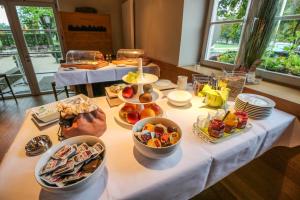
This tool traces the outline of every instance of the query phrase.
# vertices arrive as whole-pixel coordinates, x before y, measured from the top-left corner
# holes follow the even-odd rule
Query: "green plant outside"
[[[217,61],[220,62],[234,64],[235,62],[235,60],[237,52],[229,51],[226,52],[218,56]]]
[[[262,58],[262,62],[260,68],[276,72],[294,74],[292,75],[300,76],[300,55],[295,52],[296,48],[300,45],[300,20],[292,20],[288,21],[281,21],[278,29],[272,41],[277,42],[281,42],[293,44],[287,51],[287,56],[274,56],[274,52],[269,50],[264,53]],[[246,6],[248,1],[234,0],[220,0],[219,2],[217,16],[222,18],[229,19],[237,19],[242,18],[245,14],[246,10]],[[219,55],[216,60],[220,62],[234,64],[235,60],[236,53],[232,53],[230,49],[231,49],[236,45],[220,43],[214,43],[214,48],[229,48],[225,52],[219,51]],[[284,15],[300,14],[300,1],[288,0],[284,11]],[[232,28],[227,30],[226,28],[222,29],[221,28],[220,41],[227,41],[227,40],[232,42],[236,40],[238,29],[234,29]],[[281,6],[282,0],[280,0],[280,4]]]

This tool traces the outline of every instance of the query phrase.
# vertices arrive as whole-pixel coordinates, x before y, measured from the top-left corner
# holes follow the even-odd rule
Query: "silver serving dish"
[[[26,145],[25,147],[26,155],[29,156],[34,156],[39,155],[43,153],[49,149],[52,145],[52,143],[49,137],[50,136],[45,135],[42,135],[35,137],[30,140]]]

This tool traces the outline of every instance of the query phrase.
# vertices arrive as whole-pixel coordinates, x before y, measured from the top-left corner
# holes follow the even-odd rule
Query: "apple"
[[[143,103],[147,103],[152,101],[152,95],[149,93],[144,93],[140,95],[139,98],[140,102]]]
[[[134,94],[134,91],[132,87],[129,86],[125,87],[122,91],[122,96],[125,98],[132,98]]]
[[[139,113],[136,111],[132,111],[128,113],[127,114],[127,122],[131,124],[135,124],[136,122],[140,120]]]
[[[161,108],[156,104],[151,104],[150,107],[155,113],[156,115],[157,116],[161,114]]]
[[[156,116],[154,111],[150,108],[144,108],[146,109],[142,110],[140,114],[141,118],[141,119],[149,117],[155,117]]]

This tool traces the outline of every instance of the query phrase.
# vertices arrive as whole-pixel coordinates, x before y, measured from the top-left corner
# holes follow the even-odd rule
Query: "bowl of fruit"
[[[163,112],[162,108],[158,105],[154,103],[146,104],[143,105],[126,103],[125,104],[121,104],[118,109],[119,111],[114,116],[116,120],[120,123],[130,127],[140,120],[149,117],[158,117],[163,116]]]
[[[182,136],[182,132],[179,126],[174,122],[168,119],[159,117],[149,117],[151,118],[146,118],[139,121],[134,125],[132,131],[133,131],[132,138],[133,136],[134,145],[138,152],[144,156],[153,159],[160,159],[165,158],[173,154],[179,146]]]

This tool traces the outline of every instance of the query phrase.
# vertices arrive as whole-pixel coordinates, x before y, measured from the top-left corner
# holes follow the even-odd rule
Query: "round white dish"
[[[124,102],[134,104],[147,104],[154,103],[158,100],[162,98],[163,94],[158,90],[153,88],[153,92],[151,93],[152,95],[152,100],[151,102],[143,103],[140,102],[139,99],[138,95],[136,95],[131,98],[125,98],[122,96],[122,92],[121,90],[118,94],[118,98]]]
[[[167,157],[173,154],[179,146],[182,138],[182,132],[179,126],[174,122],[166,118],[156,117],[152,117],[150,118],[146,118],[139,121],[133,126],[132,131],[133,131],[132,135],[134,143],[134,145],[138,152],[145,156],[146,157],[153,159],[162,159]],[[179,135],[180,133],[180,138],[178,142],[177,143],[167,147],[156,148],[150,147],[142,143],[138,140],[134,134],[138,129],[138,127],[142,127],[147,123],[152,123],[156,124],[160,123],[166,126],[172,126],[177,128]]]
[[[122,125],[124,125],[126,127],[132,128],[133,124],[131,124],[127,122],[120,117],[119,112],[125,104],[124,102],[123,104],[121,104],[114,109],[113,110],[113,115],[116,121]],[[164,116],[164,112],[161,106],[159,106],[162,112],[162,114],[157,117],[162,117]]]
[[[165,79],[161,79],[156,82],[154,84],[159,87],[167,87],[173,83],[169,80]]]
[[[35,169],[35,176],[36,180],[41,186],[44,189],[51,192],[60,192],[78,190],[84,189],[94,182],[100,175],[103,171],[105,166],[106,156],[106,148],[103,142],[97,137],[91,136],[87,136],[83,135],[85,136],[78,136],[67,139],[56,145],[51,147],[49,150],[44,153],[37,163]],[[102,162],[94,172],[89,176],[73,184],[62,187],[57,187],[46,185],[41,179],[39,175],[40,171],[45,164],[47,163],[51,156],[63,146],[67,144],[69,145],[76,144],[80,144],[84,142],[89,145],[93,145],[99,142],[105,149],[104,151],[103,160]]]
[[[181,107],[181,106],[185,106],[189,104],[192,98],[192,96],[189,92],[182,90],[177,90],[170,92],[167,96],[168,102],[172,104],[173,105]]]
[[[139,78],[138,77],[136,82],[129,82],[127,81],[127,77],[128,75],[123,76],[122,79],[125,82],[131,84],[150,84],[155,82],[159,79],[158,78],[156,75],[145,73],[143,73],[143,76]]]

